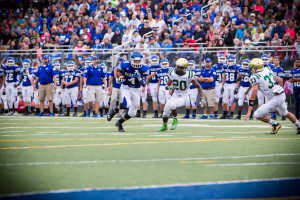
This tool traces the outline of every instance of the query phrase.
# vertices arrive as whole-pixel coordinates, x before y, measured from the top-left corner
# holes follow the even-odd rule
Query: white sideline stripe
[[[263,162],[257,163],[258,162],[254,163],[239,163],[223,164],[209,164],[206,166],[213,166],[217,167],[219,166],[223,167],[230,166],[258,166],[275,165],[300,165],[300,162]]]
[[[123,136],[142,135],[148,135],[152,133],[149,133],[125,133],[121,134],[117,132],[113,133],[112,132],[92,133],[48,133],[50,132],[44,133],[40,133],[36,132],[38,133],[28,134],[1,134],[0,132],[0,137],[15,137],[34,136],[78,136],[97,135],[102,135],[119,136]],[[214,132],[209,133],[211,134],[253,134],[268,133],[269,135],[269,131],[265,130],[267,131],[256,131],[236,132],[220,132],[218,133]],[[179,133],[170,134],[162,135],[149,135],[152,136],[158,136],[156,137],[162,136],[166,136],[185,135],[202,134],[204,133],[198,132],[200,133],[188,132],[181,132]],[[198,138],[205,137],[205,136],[200,136],[194,135],[196,136],[189,136],[187,137],[195,138],[200,137]],[[280,133],[287,132],[292,132],[289,130],[280,130]],[[214,136],[206,136],[208,137],[216,137]],[[235,138],[233,137],[228,137],[231,138]],[[287,140],[290,138],[286,138]],[[10,131],[5,131],[8,132]]]
[[[66,193],[77,192],[101,191],[106,190],[126,190],[147,189],[159,188],[178,187],[198,186],[211,185],[216,185],[229,184],[248,183],[252,183],[250,182],[256,183],[260,182],[277,181],[296,180],[300,179],[300,177],[283,177],[281,178],[273,178],[259,179],[239,180],[225,181],[209,182],[205,182],[183,183],[167,184],[157,185],[140,186],[122,187],[118,187],[96,188],[91,188],[71,189],[59,190],[41,191],[31,192],[19,193],[15,193],[4,195],[0,195],[0,198],[7,197],[27,196],[31,195],[48,194]]]
[[[154,162],[159,162],[180,161],[184,161],[199,160],[230,159],[253,158],[273,157],[280,156],[300,156],[300,153],[297,153],[293,154],[272,154],[256,155],[236,156],[213,157],[209,157],[181,158],[172,158],[152,159],[142,159],[134,160],[136,159],[130,160],[100,160],[76,161],[56,162],[39,162],[19,163],[0,163],[0,167],[11,166],[16,166],[37,165],[57,165],[72,164],[70,165],[79,164],[87,164],[108,163],[133,163]]]
[[[81,128],[81,126],[58,126],[60,127],[54,126],[50,126],[32,127],[26,127],[22,126],[18,127],[14,126],[10,126],[8,127],[0,127],[0,129],[4,130],[7,129],[11,129],[15,128],[16,129],[40,129],[71,129],[69,128],[76,129]],[[252,125],[244,125],[240,126],[232,125],[227,126],[219,125],[211,125],[193,124],[180,124],[180,127],[196,127],[215,128],[254,128],[254,126]],[[84,129],[99,129],[104,128],[102,129],[111,128],[115,128],[115,126],[93,126],[91,127],[84,127]],[[137,126],[139,125],[134,126],[130,125],[131,126],[126,126],[126,128],[140,128],[141,126],[144,127],[158,127],[161,125],[143,125]],[[270,126],[268,125],[256,125],[255,128],[259,128],[262,129],[266,128],[270,128]],[[294,127],[287,126],[283,126],[283,128],[291,129]]]

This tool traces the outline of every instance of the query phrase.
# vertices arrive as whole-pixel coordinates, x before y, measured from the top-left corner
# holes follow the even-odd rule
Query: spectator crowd
[[[279,57],[287,62],[300,56],[299,15],[300,1],[253,0],[223,0],[217,1],[193,0],[189,1],[183,0],[140,0],[55,0],[49,1],[31,0],[27,1],[15,0],[12,5],[1,6],[0,11],[1,22],[0,33],[0,44],[1,50],[17,50],[22,53],[32,49],[40,58],[44,52],[51,50],[52,56],[60,59],[61,48],[72,49],[68,55],[69,59],[82,56],[87,52],[101,51],[108,52],[119,45],[123,45],[127,49],[144,49],[145,55],[160,54],[156,48],[165,49],[165,54],[161,55],[173,60],[174,54],[170,52],[180,48],[193,49],[197,50],[200,46],[217,47],[225,51],[230,47],[238,47],[242,49],[241,54],[246,50],[256,46],[295,46],[295,51],[282,52]],[[182,51],[175,56],[182,57],[189,57]],[[192,55],[187,59],[193,59]],[[100,59],[107,59],[107,56]],[[12,1],[3,1],[7,3]]]

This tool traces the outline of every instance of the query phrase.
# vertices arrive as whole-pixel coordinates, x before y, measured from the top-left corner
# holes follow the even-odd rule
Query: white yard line
[[[0,167],[14,166],[18,166],[45,165],[70,165],[68,164],[74,165],[87,164],[108,163],[138,163],[159,162],[165,162],[182,161],[186,161],[205,160],[209,160],[230,159],[234,159],[253,158],[257,158],[274,157],[295,156],[300,156],[300,153],[292,153],[290,154],[272,154],[254,155],[250,155],[230,156],[206,157],[184,158],[171,158],[151,159],[142,159],[122,160],[96,160],[76,161],[67,161],[63,162],[59,161],[57,162],[53,161],[49,162],[38,162],[18,163],[2,163],[1,162]]]
[[[238,163],[222,164],[209,164],[206,166],[222,167],[239,166],[259,166],[276,165],[300,165],[300,162],[256,162],[254,163]]]

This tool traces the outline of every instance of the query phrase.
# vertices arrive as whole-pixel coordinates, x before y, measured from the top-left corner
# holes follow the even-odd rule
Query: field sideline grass
[[[179,120],[178,129],[164,133],[155,132],[161,125],[161,119],[133,119],[123,125],[127,133],[122,134],[116,133],[115,120],[109,123],[104,119],[66,118],[0,117],[0,169],[1,173],[0,188],[0,194],[67,189],[121,187],[140,186],[185,183],[258,179],[271,178],[300,177],[300,135],[296,135],[296,130],[290,122],[282,122],[283,127],[277,135],[269,135],[270,126],[257,121],[213,120]]]

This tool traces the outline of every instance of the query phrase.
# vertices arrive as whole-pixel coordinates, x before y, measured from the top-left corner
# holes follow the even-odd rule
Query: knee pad
[[[136,107],[132,107],[130,108],[129,108],[128,112],[128,116],[133,117],[135,117],[137,112],[137,108]]]

